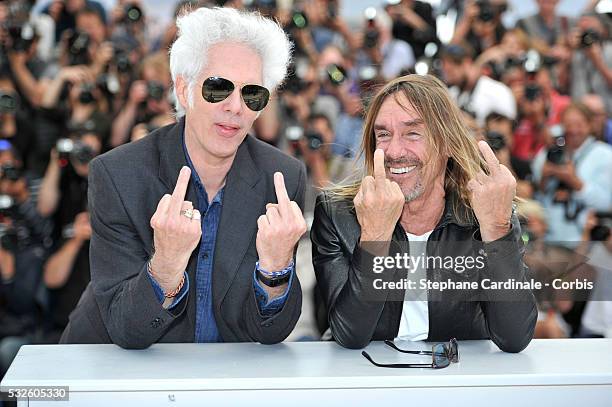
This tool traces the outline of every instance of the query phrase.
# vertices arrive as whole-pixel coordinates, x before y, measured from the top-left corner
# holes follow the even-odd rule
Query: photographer
[[[588,249],[587,258],[596,271],[596,277],[594,289],[584,310],[581,321],[580,337],[612,337],[612,270],[610,266],[612,262],[612,235],[610,231],[612,224],[612,212],[590,212],[587,217],[582,243],[586,243]]]
[[[35,297],[41,281],[42,267],[50,240],[51,225],[49,221],[40,216],[37,211],[35,198],[31,192],[20,161],[12,149],[5,149],[2,154],[2,162],[0,166],[0,303],[5,302],[5,307],[0,306],[0,338],[16,335],[22,335],[34,330],[38,322],[39,312],[38,302]]]
[[[414,67],[415,61],[414,53],[411,46],[407,42],[392,37],[391,22],[386,15],[378,14],[375,8],[369,7],[364,12],[365,22],[361,42],[361,49],[357,57],[358,67],[380,67],[380,75],[386,80],[391,80],[398,76],[403,72],[407,72]]]
[[[53,234],[54,242],[52,253],[44,267],[44,281],[50,293],[50,314],[47,320],[45,342],[56,343],[68,320],[68,315],[76,305],[82,292],[89,281],[89,262],[88,257],[90,228],[87,210],[87,178],[89,171],[89,163],[101,150],[101,143],[97,134],[87,133],[76,138],[59,140],[56,148],[52,151],[49,166],[40,188],[38,210],[44,216],[51,216],[55,222]]]
[[[39,106],[43,90],[43,86],[40,79],[45,64],[38,58],[37,53],[39,38],[38,27],[31,20],[30,13],[33,3],[28,1],[12,1],[8,2],[5,13],[0,13],[0,71],[6,70],[14,81],[22,100],[23,104],[33,108]]]
[[[501,21],[501,14],[505,10],[505,6],[495,5],[488,0],[469,0],[465,5],[464,13],[458,23],[453,36],[451,43],[460,44],[464,41],[468,42],[474,49],[474,54],[475,58],[481,55],[484,51],[500,44],[505,32],[504,26]]]
[[[119,0],[111,12],[111,22],[109,31],[114,42],[121,42],[130,43],[132,47],[142,56],[146,55],[149,49],[145,40],[146,28],[146,21],[141,1],[137,0]]]
[[[410,44],[413,49],[416,60],[423,56],[426,44],[430,42],[439,43],[436,34],[437,27],[432,6],[428,3],[415,0],[386,0],[385,10],[391,18],[393,22],[392,32],[394,37]]]
[[[15,149],[19,152],[29,153],[22,158],[23,167],[27,170],[31,170],[35,163],[31,158],[31,152],[34,148],[36,135],[32,122],[31,110],[24,106],[11,78],[6,74],[0,73],[0,139],[8,140]]]
[[[129,141],[133,127],[140,123],[149,123],[155,116],[163,116],[172,117],[172,106],[170,100],[169,91],[171,83],[168,58],[166,53],[160,51],[147,57],[140,66],[140,80],[134,81],[131,85],[127,101],[114,120],[112,126],[110,146],[116,147]]]
[[[90,0],[52,0],[49,5],[43,9],[43,13],[50,15],[55,23],[55,39],[58,43],[66,30],[74,30],[76,27],[76,17],[79,12],[86,8],[93,10],[97,13],[104,23],[106,25],[106,13],[103,7],[98,1]]]
[[[444,80],[449,87],[449,92],[461,109],[469,112],[475,116],[478,125],[482,126],[487,115],[493,111],[515,120],[517,107],[514,96],[510,89],[504,84],[484,75],[479,66],[474,63],[471,48],[466,44],[451,44],[441,50],[441,64]]]
[[[574,51],[571,62],[571,97],[577,100],[586,94],[593,93],[600,95],[606,103],[606,110],[612,113],[612,41],[610,41],[610,34],[602,20],[608,18],[605,14],[599,14],[582,16],[578,22],[577,26],[571,33],[569,42]]]
[[[99,134],[104,144],[108,140],[110,131],[109,127],[110,117],[108,113],[108,105],[92,71],[89,66],[77,65],[62,68],[56,78],[48,88],[43,101],[43,106],[47,108],[46,114],[48,119],[54,121],[57,136],[80,131],[93,131]]]
[[[532,198],[533,193],[531,168],[529,161],[520,159],[512,154],[514,142],[514,138],[513,134],[515,122],[505,116],[495,113],[490,113],[485,120],[485,139],[495,154],[499,161],[509,169],[517,180],[516,193],[518,197],[525,198]]]
[[[336,100],[339,107],[339,112],[335,124],[335,142],[332,148],[332,154],[347,157],[354,157],[359,148],[360,138],[360,133],[363,123],[362,113],[364,108],[363,104],[362,91],[360,84],[359,72],[353,69],[353,62],[350,58],[346,58],[337,47],[329,46],[321,54],[318,67],[320,74],[321,94],[332,96]]]
[[[609,181],[612,177],[612,147],[595,139],[590,134],[591,112],[581,103],[572,103],[562,113],[563,134],[554,138],[548,147],[541,150],[535,158],[532,167],[535,182],[539,188],[537,197],[549,215],[549,227],[547,239],[569,247],[576,247],[581,237],[587,210],[609,211],[612,207],[612,189]]]
[[[312,179],[312,184],[317,188],[322,188],[328,185],[330,180],[328,167],[331,156],[331,146],[334,140],[334,134],[329,119],[323,114],[311,114],[306,121],[309,125],[304,129],[298,126],[289,126],[286,130],[286,136],[289,142],[292,155],[303,159],[309,171],[309,174]]]

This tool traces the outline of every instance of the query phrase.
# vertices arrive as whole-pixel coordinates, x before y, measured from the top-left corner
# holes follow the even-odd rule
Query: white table
[[[65,405],[100,406],[257,405],[294,407],[331,405],[424,406],[448,405],[457,406],[517,407],[536,406],[612,406],[612,339],[566,339],[562,340],[535,340],[520,354],[501,353],[490,341],[464,341],[459,343],[460,362],[443,369],[389,369],[373,367],[357,350],[344,349],[333,342],[297,342],[274,345],[245,344],[157,344],[145,350],[125,350],[113,345],[39,345],[22,347],[1,384],[5,387],[40,386],[70,386],[69,402],[30,402],[30,405],[60,406]],[[376,341],[365,348],[376,361],[429,363],[427,356],[401,354]],[[406,342],[403,347],[428,349],[428,344]]]

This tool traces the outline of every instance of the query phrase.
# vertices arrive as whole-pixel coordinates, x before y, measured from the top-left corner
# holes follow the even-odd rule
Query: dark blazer
[[[333,201],[323,193],[317,199],[311,232],[313,263],[318,285],[326,308],[329,325],[334,339],[347,348],[363,348],[372,340],[394,339],[398,333],[405,291],[399,290],[374,292],[372,281],[385,275],[372,273],[373,257],[359,245],[361,230],[354,210],[348,201]],[[536,301],[532,291],[520,290],[491,298],[486,292],[480,292],[476,298],[468,289],[457,292],[428,290],[429,341],[447,341],[454,337],[458,339],[490,339],[504,352],[518,352],[525,348],[532,339],[537,318]],[[426,270],[428,281],[441,282],[451,279],[458,282],[478,282],[485,277],[495,281],[503,281],[512,278],[518,281],[526,281],[528,269],[522,260],[524,251],[518,218],[513,215],[511,232],[494,242],[486,243],[481,242],[478,225],[461,221],[453,214],[450,196],[446,202],[445,212],[428,239],[426,255],[434,257],[486,255],[486,267],[479,269],[472,267],[461,273],[453,273],[432,266]],[[409,243],[404,230],[398,222],[392,238],[391,253],[410,253]],[[397,281],[406,276],[406,270],[392,269],[387,281]]]
[[[181,167],[187,165],[182,145],[183,119],[176,124],[159,129],[141,140],[121,146],[93,160],[90,165],[88,199],[93,231],[90,248],[91,282],[84,292],[61,338],[60,343],[114,343],[125,348],[145,348],[156,342],[193,342],[195,335],[196,307],[196,286],[195,277],[199,245],[193,252],[187,267],[190,287],[188,295],[172,310],[163,309],[153,290],[146,268],[146,262],[152,256],[153,236],[150,220],[162,196],[173,192]],[[220,221],[216,242],[212,280],[212,289],[214,313],[221,338],[227,342],[256,341],[263,343],[276,343],[285,339],[295,326],[301,311],[301,289],[298,277],[294,276],[289,294],[281,311],[267,319],[260,315],[253,287],[253,272],[258,257],[256,249],[257,218],[266,211],[265,204],[276,201],[273,177],[275,171],[283,172],[289,196],[303,209],[305,181],[305,168],[299,161],[248,135],[239,148],[226,180]],[[198,206],[195,188],[190,184],[185,198]]]

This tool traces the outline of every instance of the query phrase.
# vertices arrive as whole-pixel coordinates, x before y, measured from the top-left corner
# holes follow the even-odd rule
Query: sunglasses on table
[[[387,340],[384,341],[386,345],[397,351],[404,353],[422,355],[432,355],[432,363],[428,364],[418,363],[404,364],[406,363],[388,364],[376,363],[366,351],[362,351],[362,355],[375,366],[389,368],[429,368],[438,369],[448,367],[452,363],[458,363],[459,359],[457,339],[453,338],[447,343],[442,343],[434,344],[431,351],[421,350],[407,350],[397,347],[394,342]]]
[[[204,82],[202,86],[202,95],[204,99],[210,103],[218,103],[224,100],[231,95],[236,87],[232,81],[221,77],[209,77]],[[241,97],[248,108],[253,111],[261,111],[268,103],[270,94],[268,90],[263,86],[252,84],[245,84],[240,89]]]

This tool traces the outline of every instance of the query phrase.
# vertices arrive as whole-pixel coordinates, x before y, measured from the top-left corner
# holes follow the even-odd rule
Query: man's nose
[[[404,149],[402,145],[401,138],[400,134],[394,134],[391,138],[390,142],[385,150],[385,155],[387,160],[391,160],[398,159],[402,157],[404,153]]]
[[[224,110],[235,115],[240,115],[242,108],[242,102],[239,88],[234,90],[223,102],[224,104]]]

